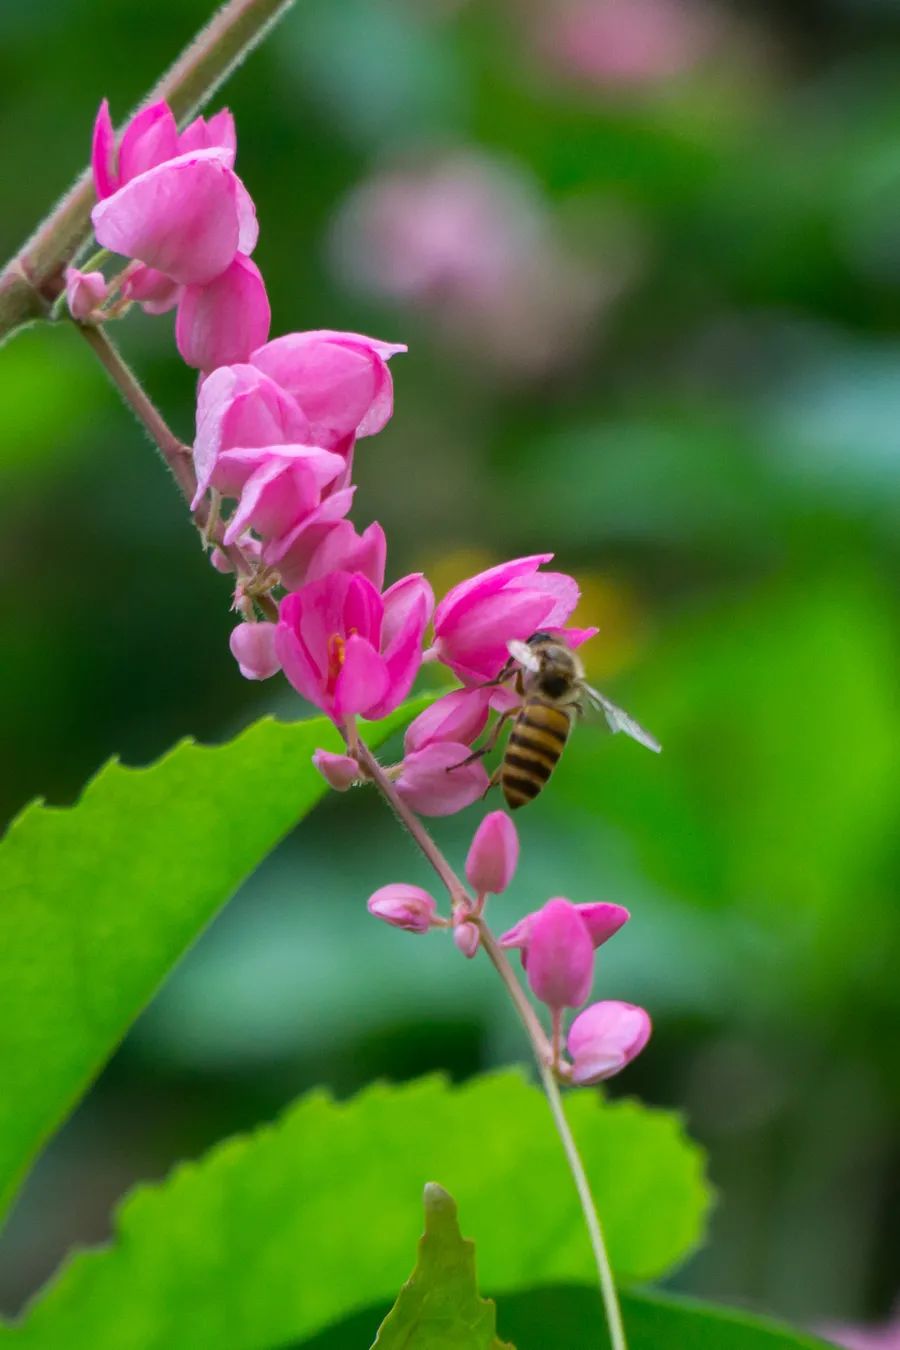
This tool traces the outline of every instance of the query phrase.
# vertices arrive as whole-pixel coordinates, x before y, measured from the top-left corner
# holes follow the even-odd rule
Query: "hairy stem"
[[[546,1063],[539,1063],[544,1088],[576,1187],[588,1230],[597,1270],[610,1336],[611,1350],[628,1350],[618,1297],[601,1224],[581,1158],[565,1114],[558,1084],[551,1068]]]
[[[87,168],[0,274],[0,343],[17,328],[47,314],[62,286],[63,270],[91,238],[90,212],[95,199],[91,172]],[[178,122],[183,123],[200,109],[232,71],[288,9],[294,0],[227,0],[145,98],[141,106],[163,99],[168,101]]]
[[[124,399],[146,431],[175,479],[186,501],[191,504],[197,485],[190,449],[176,437],[102,327],[98,325],[76,324],[77,329],[99,359]],[[221,524],[210,520],[210,506],[205,498],[192,513],[192,518],[202,536],[208,533],[231,563],[239,580],[253,575],[254,565],[237,545],[227,546],[220,542]],[[277,619],[277,604],[266,594],[253,597],[267,619]]]
[[[609,1329],[612,1350],[627,1350],[627,1346],[615,1284],[599,1218],[579,1152],[564,1112],[558,1085],[553,1070],[554,1051],[505,954],[482,916],[472,912],[469,920],[478,926],[481,945],[504,984],[529,1037],[553,1117],[574,1181],[584,1215],[597,1268],[600,1287]],[[421,821],[399,796],[392,782],[365,743],[357,738],[354,751],[358,761],[433,868],[446,888],[453,905],[473,906],[473,900]],[[553,1024],[557,1059],[560,1028],[558,1016]]]

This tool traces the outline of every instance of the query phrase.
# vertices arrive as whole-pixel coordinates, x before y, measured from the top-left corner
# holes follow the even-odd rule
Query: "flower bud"
[[[466,859],[465,872],[470,884],[479,896],[489,893],[500,894],[507,888],[514,874],[518,862],[519,842],[515,826],[509,816],[501,811],[495,811],[485,817],[476,831]]]
[[[572,1083],[582,1085],[596,1083],[619,1072],[644,1048],[651,1033],[651,1019],[643,1008],[623,1002],[611,1000],[592,1004],[575,1018],[568,1033],[567,1050],[573,1062]]]
[[[247,679],[262,680],[272,677],[281,667],[275,649],[275,624],[266,622],[242,623],[232,631],[229,641],[230,650],[237,661],[242,675]]]
[[[463,921],[455,925],[453,932],[453,939],[457,948],[466,958],[470,959],[474,957],[479,947],[480,937],[479,931],[476,925],[468,921]]]
[[[593,945],[586,926],[574,904],[562,898],[550,899],[534,916],[529,935],[526,967],[528,980],[534,995],[554,1010],[580,1006],[589,995],[593,974]]]
[[[78,321],[86,321],[106,298],[108,291],[106,280],[101,270],[85,273],[74,267],[68,267],[65,272],[66,292],[67,304],[72,317]]]
[[[359,767],[356,761],[348,755],[338,754],[317,748],[312,757],[312,763],[333,789],[340,791],[346,791],[358,781],[360,776]]]
[[[428,892],[416,886],[400,883],[394,883],[385,886],[373,893],[367,904],[368,912],[392,925],[409,932],[424,933],[432,926],[436,911],[436,901]]]

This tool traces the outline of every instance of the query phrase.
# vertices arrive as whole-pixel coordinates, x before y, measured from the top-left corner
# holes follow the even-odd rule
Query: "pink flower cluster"
[[[551,1051],[553,1066],[562,1079],[576,1085],[592,1085],[619,1072],[644,1049],[651,1032],[650,1017],[641,1007],[612,999],[592,1003],[573,1020],[565,1039],[568,1061],[560,1055],[563,1011],[580,1007],[589,999],[593,979],[595,950],[609,940],[630,918],[627,908],[609,902],[575,904],[558,896],[522,919],[499,939],[501,947],[519,949],[531,992],[550,1010],[553,1033]],[[439,916],[436,899],[421,888],[401,883],[383,886],[369,898],[368,911],[393,926],[415,933],[452,926],[455,944],[468,958],[476,954],[480,940],[478,922],[489,894],[501,894],[510,884],[518,863],[519,839],[511,819],[499,810],[486,816],[475,834],[466,861],[466,876],[475,896],[456,901],[451,920]]]
[[[386,540],[377,521],[360,531],[347,519],[355,496],[352,474],[356,440],[379,433],[392,415],[393,391],[388,361],[406,346],[331,330],[287,334],[269,341],[269,306],[261,276],[250,258],[258,233],[253,201],[234,169],[236,133],[230,112],[197,118],[180,133],[169,106],[161,101],[136,114],[117,141],[105,100],[95,121],[92,162],[98,202],[91,213],[98,242],[131,260],[119,282],[124,302],[136,301],[152,314],[177,306],[176,340],[183,359],[201,370],[193,454],[197,485],[192,510],[209,497],[215,567],[231,572],[234,545],[246,562],[237,579],[233,606],[245,620],[232,632],[230,647],[244,677],[264,680],[281,669],[299,692],[347,731],[354,717],[383,717],[406,698],[423,660],[441,661],[463,685],[428,709],[406,731],[404,760],[392,771],[399,794],[415,809],[431,816],[453,813],[482,795],[489,780],[478,761],[447,773],[464,759],[492,713],[510,707],[507,688],[484,689],[507,662],[509,640],[524,641],[538,629],[561,633],[574,647],[595,631],[564,629],[580,595],[572,577],[542,569],[552,554],[535,555],[504,563],[454,587],[435,609],[431,587],[419,573],[385,586]],[[109,317],[110,293],[102,272],[70,270],[66,280],[70,311],[80,321]],[[331,783],[345,789],[357,776],[352,760],[322,751],[315,762]],[[260,621],[258,610],[280,594],[277,623]]]
[[[122,298],[140,303],[150,314],[161,314],[177,306],[176,341],[181,357],[204,372],[226,363],[244,360],[269,337],[270,308],[262,276],[250,257],[258,239],[258,228],[253,200],[234,170],[236,138],[233,116],[225,109],[208,120],[200,116],[179,134],[173,113],[163,100],[144,109],[131,119],[117,144],[107,102],[103,100],[94,127],[92,164],[97,203],[91,212],[96,238],[102,246],[133,261],[122,284]],[[67,278],[70,307],[75,318],[86,319],[103,299],[96,273],[81,274],[71,268]]]
[[[203,507],[204,531],[217,569],[237,572],[233,606],[243,620],[232,633],[230,647],[244,677],[263,680],[281,670],[299,694],[324,712],[345,735],[348,754],[317,750],[312,760],[328,782],[340,791],[363,779],[355,718],[384,718],[407,698],[423,661],[441,661],[457,678],[460,686],[433,703],[406,728],[403,760],[386,772],[404,806],[428,816],[454,813],[484,794],[489,781],[481,761],[468,753],[492,714],[510,711],[519,697],[498,679],[514,646],[541,630],[576,648],[597,630],[566,628],[580,595],[573,578],[546,569],[549,552],[507,561],[456,585],[437,605],[426,577],[415,572],[385,587],[386,539],[377,521],[360,532],[347,518],[354,500],[353,469],[357,441],[382,431],[393,411],[393,389],[388,360],[406,348],[353,333],[324,330],[268,338],[270,315],[263,280],[249,256],[258,238],[254,204],[234,169],[236,132],[229,112],[195,120],[180,134],[169,106],[159,102],[134,116],[117,144],[105,101],[94,129],[93,168],[98,201],[92,215],[98,242],[131,260],[118,282],[125,303],[135,300],[152,314],[177,306],[176,339],[181,356],[200,371],[193,456],[196,485],[192,511]],[[550,1063],[561,1077],[576,1084],[597,1082],[624,1067],[645,1045],[651,1026],[644,1010],[611,1000],[592,1004],[571,1023],[562,1059],[563,1010],[582,1007],[590,995],[595,952],[630,916],[621,906],[554,899],[506,932],[500,945],[520,949],[528,984],[551,1013]],[[409,932],[450,927],[457,949],[470,958],[488,938],[481,919],[488,896],[505,892],[518,865],[519,841],[509,816],[494,811],[481,822],[468,854],[465,873],[473,894],[454,893],[452,915],[443,919],[432,896],[414,885],[383,886],[368,901],[371,913]],[[115,310],[103,272],[69,269],[65,282],[71,316],[82,322],[105,321]]]

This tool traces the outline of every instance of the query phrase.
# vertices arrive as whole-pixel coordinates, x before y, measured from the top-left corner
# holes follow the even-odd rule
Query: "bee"
[[[509,808],[516,809],[539,795],[559,761],[576,717],[584,714],[586,702],[603,713],[612,732],[622,731],[657,754],[663,747],[631,717],[586,682],[581,658],[563,642],[546,632],[536,632],[525,642],[513,640],[508,643],[510,658],[493,683],[502,685],[515,676],[515,688],[523,702],[498,718],[484,745],[461,763],[469,763],[487,753],[494,746],[505,723],[514,718],[502,762],[492,777],[489,788],[499,783]]]

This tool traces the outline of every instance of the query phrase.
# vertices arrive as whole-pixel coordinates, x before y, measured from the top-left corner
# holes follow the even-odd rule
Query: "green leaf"
[[[35,801],[22,812],[0,844],[0,1082],[0,1215],[6,1209],[29,1162],[77,1101],[177,960],[255,867],[325,793],[326,785],[309,760],[316,746],[339,749],[339,736],[327,718],[285,725],[265,717],[226,745],[207,747],[186,739],[153,765],[135,770],[112,760],[95,776],[73,808],[58,809]],[[425,705],[420,699],[367,731],[376,744]]]
[[[769,1319],[671,1295],[623,1292],[620,1296],[629,1350],[828,1350],[827,1343]],[[595,1288],[553,1286],[505,1296],[499,1302],[499,1321],[503,1335],[514,1337],[518,1350],[546,1350],[553,1346],[563,1350],[608,1350],[609,1344],[599,1293]],[[310,1339],[285,1346],[281,1350],[358,1350],[379,1318],[382,1308],[373,1306]]]
[[[417,1209],[423,1183],[434,1176],[455,1196],[478,1243],[481,1281],[493,1294],[531,1287],[536,1281],[591,1280],[592,1258],[574,1188],[542,1094],[518,1072],[506,1070],[454,1088],[435,1076],[399,1087],[376,1085],[344,1104],[317,1092],[300,1100],[275,1124],[217,1147],[198,1163],[180,1166],[164,1184],[138,1189],[122,1202],[111,1247],[74,1256],[21,1323],[0,1331],[0,1343],[35,1350],[195,1350],[201,1343],[222,1350],[255,1350],[304,1338],[354,1310],[391,1297],[404,1280],[418,1232]],[[567,1106],[606,1229],[611,1257],[620,1280],[652,1278],[682,1259],[700,1237],[709,1201],[699,1149],[685,1138],[678,1117],[628,1101],[605,1105],[597,1092],[570,1095]]]
[[[690,1299],[652,1293],[625,1293],[620,1297],[629,1350],[825,1350],[826,1343],[768,1319]],[[545,1350],[549,1344],[571,1350],[603,1350],[609,1343],[597,1290],[585,1288],[558,1288],[532,1291],[505,1300],[499,1309],[503,1334],[515,1336],[518,1350]]]
[[[515,1350],[512,1346],[500,1342],[496,1335],[496,1308],[493,1302],[478,1297],[475,1267],[475,1244],[462,1238],[454,1199],[436,1183],[427,1183],[424,1194],[425,1232],[419,1242],[417,1265],[379,1329],[374,1346],[388,1350]]]

